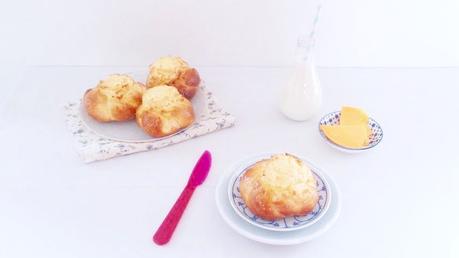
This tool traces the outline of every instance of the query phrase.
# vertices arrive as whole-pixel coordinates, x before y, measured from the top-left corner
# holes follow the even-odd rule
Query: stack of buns
[[[319,199],[316,180],[310,169],[303,161],[296,157],[289,154],[277,154],[256,163],[247,170],[241,178],[239,187],[241,196],[248,208],[256,215],[267,220],[276,220],[291,216],[304,215],[312,211],[317,203]]]
[[[173,134],[191,125],[195,119],[194,111],[191,101],[198,89],[200,82],[200,78],[197,70],[189,66],[187,62],[179,57],[168,56],[160,58],[150,66],[149,74],[145,85],[136,81],[128,75],[118,74],[110,75],[95,87],[86,91],[84,95],[83,102],[86,110],[89,115],[98,121],[103,122],[124,121],[136,119],[138,125],[148,134],[153,137],[162,137]]]

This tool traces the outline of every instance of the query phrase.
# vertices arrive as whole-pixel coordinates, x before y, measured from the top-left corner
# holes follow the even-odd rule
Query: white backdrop
[[[351,257],[408,257],[412,251],[418,257],[442,257],[448,244],[458,253],[457,236],[457,168],[457,120],[451,119],[457,109],[458,69],[343,69],[325,68],[320,70],[325,99],[323,111],[333,110],[342,102],[364,107],[381,122],[387,135],[381,148],[363,155],[343,156],[322,144],[314,126],[285,121],[275,105],[276,93],[289,74],[286,69],[233,66],[282,66],[291,64],[296,37],[310,21],[308,0],[133,0],[129,1],[77,0],[0,0],[0,136],[2,140],[0,174],[0,257],[62,257],[66,254],[82,257],[125,257],[131,255],[154,257],[202,256],[201,246],[208,245],[207,255],[226,253],[240,258],[245,256],[269,257],[311,254],[316,257]],[[181,189],[178,179],[195,158],[177,153],[193,153],[203,146],[215,151],[215,172],[223,172],[227,165],[244,156],[274,147],[311,157],[333,175],[346,195],[340,220],[322,240],[293,248],[273,248],[247,241],[223,225],[215,209],[208,209],[219,173],[211,173],[206,184],[189,208],[170,248],[157,248],[149,241],[152,231],[161,220]],[[71,134],[65,130],[61,107],[66,101],[77,98],[89,86],[108,73],[130,71],[125,68],[135,64],[140,72],[159,55],[180,54],[198,68],[224,106],[238,118],[237,127],[152,153],[145,153],[84,166],[69,145]],[[325,0],[319,27],[316,58],[320,66],[406,67],[421,66],[459,66],[459,0]],[[207,234],[196,234],[195,225],[208,225]],[[169,176],[151,172],[152,163],[159,172],[169,168]],[[232,87],[247,87],[243,97]],[[361,198],[363,191],[366,205],[351,201]],[[232,66],[228,68],[198,67],[207,65]],[[387,215],[387,204],[397,208]],[[276,137],[271,136],[287,130],[291,133]],[[126,174],[126,168],[132,168],[136,175]],[[218,236],[218,241],[209,242],[209,236]],[[157,189],[163,196],[152,194],[151,189]],[[251,141],[243,149],[238,142],[247,142]],[[72,67],[85,65],[110,67]],[[371,191],[388,187],[390,191]]]
[[[196,65],[263,65],[274,66],[291,64],[295,39],[302,30],[307,30],[312,6],[318,0],[250,0],[187,0],[154,0],[114,1],[92,0],[21,0],[17,1],[3,1],[0,15],[2,64],[53,65],[146,65],[159,55],[170,54],[182,55]],[[455,0],[325,0],[318,33],[316,58],[320,66],[459,66],[459,1]]]

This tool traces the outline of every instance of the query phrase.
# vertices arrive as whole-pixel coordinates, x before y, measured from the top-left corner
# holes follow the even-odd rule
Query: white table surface
[[[248,257],[459,257],[458,187],[459,161],[459,120],[458,116],[459,68],[392,69],[332,68],[319,69],[324,95],[324,103],[320,114],[336,110],[345,104],[363,107],[382,125],[385,135],[381,145],[371,151],[355,155],[341,153],[324,144],[317,131],[318,116],[308,122],[292,122],[281,115],[276,104],[277,93],[289,74],[287,68],[233,67],[204,67],[199,70],[221,104],[238,118],[234,127],[159,150],[88,164],[79,161],[63,117],[63,106],[66,101],[73,100],[107,74],[115,72],[144,72],[144,67],[30,67],[25,69],[17,85],[1,86],[6,92],[2,99],[0,114],[0,258],[23,257]],[[261,244],[242,237],[226,225],[218,213],[214,199],[215,187],[220,176],[229,165],[249,155],[268,151],[290,152],[307,157],[333,177],[341,190],[343,203],[341,214],[334,227],[318,239],[301,245],[282,247]],[[213,152],[214,162],[208,179],[195,193],[170,243],[162,248],[151,243],[151,236],[179,195],[197,158],[205,148]]]

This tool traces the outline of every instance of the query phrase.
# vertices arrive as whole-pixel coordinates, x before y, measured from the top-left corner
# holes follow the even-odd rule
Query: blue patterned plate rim
[[[373,118],[369,117],[369,124],[373,124],[376,126],[369,126],[371,127],[373,132],[373,127],[377,128],[381,131],[380,136],[377,141],[374,142],[374,143],[362,148],[353,148],[347,147],[337,144],[330,140],[328,138],[323,132],[320,128],[320,124],[321,126],[323,121],[326,117],[337,115],[335,114],[341,115],[341,111],[335,111],[327,114],[322,117],[319,122],[318,128],[321,136],[329,143],[336,147],[352,151],[358,151],[370,149],[378,145],[382,140],[384,135],[383,130],[379,123],[375,120]]]
[[[262,223],[254,220],[240,210],[237,206],[233,197],[233,192],[234,186],[239,179],[244,173],[246,171],[257,162],[270,157],[277,153],[270,153],[254,156],[244,160],[231,167],[232,171],[232,175],[228,183],[228,195],[229,201],[234,211],[243,219],[253,225],[261,228],[273,231],[292,231],[304,228],[314,224],[316,222],[326,213],[330,205],[332,196],[331,197],[330,186],[327,180],[321,174],[323,173],[319,169],[306,159],[295,155],[292,155],[300,159],[307,164],[307,165],[311,170],[316,178],[319,179],[323,187],[322,191],[324,191],[326,195],[325,201],[320,206],[319,201],[314,210],[319,206],[319,209],[314,216],[304,221],[304,223],[288,227],[286,220],[302,221],[297,218],[306,217],[311,213],[299,216],[288,217],[284,219],[269,221],[271,223]],[[272,226],[277,222],[278,224],[283,221],[286,227]]]

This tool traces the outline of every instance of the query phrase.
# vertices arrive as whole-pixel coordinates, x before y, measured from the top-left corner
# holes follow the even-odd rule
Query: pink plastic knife
[[[210,152],[206,150],[201,156],[195,166],[189,179],[187,184],[179,197],[160,226],[155,233],[153,237],[154,244],[163,245],[168,243],[183,213],[186,208],[189,201],[196,187],[202,184],[206,178],[210,169],[211,165],[211,156]]]

